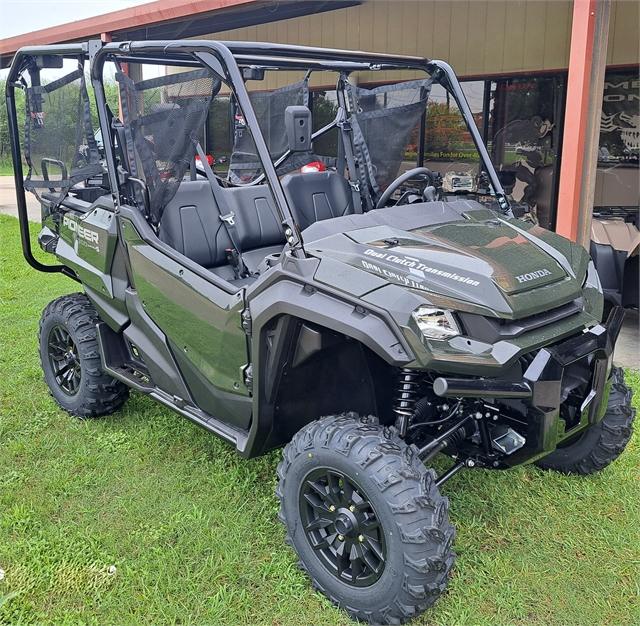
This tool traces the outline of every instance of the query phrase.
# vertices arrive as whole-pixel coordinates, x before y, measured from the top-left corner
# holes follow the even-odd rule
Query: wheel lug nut
[[[359,535],[358,538],[359,542],[363,542],[364,538],[363,535]]]
[[[330,511],[333,512],[335,511],[335,506],[333,505],[332,504],[329,508]]]
[[[355,512],[355,508],[352,504],[349,508],[350,512],[353,512],[351,513]]]
[[[338,537],[339,541],[343,541],[344,539],[344,537],[342,535],[338,535]]]

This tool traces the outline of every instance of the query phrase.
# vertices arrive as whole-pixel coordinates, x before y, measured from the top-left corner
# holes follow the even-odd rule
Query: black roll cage
[[[6,83],[6,99],[23,254],[29,265],[42,272],[61,272],[77,280],[75,274],[63,265],[45,265],[36,260],[32,253],[26,202],[15,98],[18,75],[31,64],[34,57],[59,56],[77,58],[82,55],[89,58],[91,80],[96,96],[98,116],[101,129],[110,126],[104,98],[102,75],[104,63],[112,57],[124,62],[197,67],[206,66],[222,77],[232,88],[253,137],[255,145],[264,167],[264,174],[270,186],[278,212],[294,256],[304,258],[305,254],[300,231],[289,209],[277,174],[247,92],[239,64],[268,69],[335,71],[346,74],[356,71],[405,70],[421,70],[432,76],[453,95],[461,112],[491,183],[501,210],[510,216],[510,207],[456,75],[447,63],[418,57],[268,43],[210,41],[206,40],[150,41],[108,43],[95,40],[89,42],[61,45],[23,47],[15,54]],[[106,132],[103,137],[108,174],[116,210],[120,207],[120,183],[111,133]],[[330,128],[326,127],[313,134],[318,137]]]

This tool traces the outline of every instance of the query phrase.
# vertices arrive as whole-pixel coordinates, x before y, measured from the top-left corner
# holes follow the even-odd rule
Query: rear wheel
[[[448,500],[440,494],[435,483],[435,471],[426,469],[417,456],[415,447],[408,447],[397,435],[395,429],[381,428],[375,418],[358,419],[354,414],[340,417],[326,417],[303,428],[284,449],[282,462],[278,466],[279,484],[276,491],[281,503],[279,516],[287,530],[287,543],[293,546],[300,559],[299,566],[307,572],[315,588],[355,619],[378,624],[401,624],[421,613],[444,592],[456,557],[451,547],[456,532],[448,518]]]
[[[119,409],[128,398],[129,390],[127,386],[102,371],[96,325],[100,320],[97,312],[85,294],[69,294],[55,300],[44,309],[40,323],[39,350],[44,377],[54,399],[59,406],[74,416],[83,417],[106,415]]]
[[[566,474],[578,474],[587,475],[603,469],[620,456],[632,436],[635,411],[631,406],[632,390],[624,383],[624,371],[620,368],[614,368],[612,372],[612,383],[606,412],[602,420],[581,434],[567,445],[536,461],[536,465],[544,469],[554,470]]]

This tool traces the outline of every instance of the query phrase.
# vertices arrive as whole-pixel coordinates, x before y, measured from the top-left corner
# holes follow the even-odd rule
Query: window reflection
[[[443,175],[447,172],[479,173],[480,157],[460,111],[453,97],[441,85],[433,84],[428,102],[425,125],[425,166]],[[484,81],[469,81],[461,84],[478,128],[482,130]]]
[[[552,206],[554,202],[554,185],[558,135],[557,128],[557,115],[562,77],[533,77],[529,76],[499,80],[491,83],[491,96],[488,144],[493,163],[498,171],[505,173],[501,175],[505,189],[515,201],[525,203],[543,227],[550,228],[552,220]]]

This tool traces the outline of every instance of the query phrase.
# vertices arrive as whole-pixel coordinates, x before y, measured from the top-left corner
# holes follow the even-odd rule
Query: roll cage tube
[[[102,77],[102,65],[99,76],[94,76],[93,69],[96,56],[103,46],[102,40],[93,40],[89,42],[89,74],[95,97],[99,126],[102,131],[102,138],[103,148],[107,165],[107,174],[109,181],[109,186],[116,211],[120,210],[120,192],[115,154],[115,148],[112,141],[112,136],[110,130],[110,120],[107,112],[106,99]],[[122,232],[118,228],[119,238]]]
[[[281,222],[285,230],[285,235],[295,257],[304,258],[305,254],[299,229],[288,207],[282,188],[244,84],[241,72],[232,53],[225,45],[212,41],[179,41],[177,42],[131,42],[116,44],[112,43],[104,45],[93,57],[91,67],[92,83],[101,83],[102,68],[108,56],[126,57],[146,62],[145,55],[164,54],[163,63],[173,61],[170,53],[187,54],[198,60],[198,65],[203,65],[218,75],[222,74],[235,93],[237,102],[243,112],[245,120],[252,134],[255,146],[262,161],[265,173],[272,192]],[[106,139],[109,147],[108,154],[114,155],[111,137],[108,132]],[[104,107],[103,101],[98,101],[98,111]],[[100,120],[107,117],[104,109],[100,114]],[[109,164],[109,170],[116,165],[114,160],[113,165]]]
[[[36,56],[68,56],[76,59],[80,56],[86,56],[88,49],[87,44],[70,44],[68,45],[55,45],[43,47],[24,47],[17,52],[12,62],[6,82],[5,95],[8,117],[8,126],[12,157],[17,205],[23,255],[28,264],[36,270],[47,273],[60,272],[77,281],[77,277],[73,271],[63,265],[50,265],[44,264],[35,259],[31,246],[30,231],[27,208],[20,143],[20,128],[17,121],[17,110],[15,100],[15,90],[19,74],[28,68],[27,59]]]
[[[278,65],[278,61],[285,61],[289,68],[309,69],[310,65],[316,69],[351,71],[362,69],[411,69],[425,71],[429,74],[436,73],[436,78],[455,98],[488,174],[501,210],[511,216],[510,207],[455,73],[447,63],[440,61],[430,61],[424,58],[329,49],[319,50],[302,46],[246,42],[201,41],[161,41],[110,43],[104,45],[91,57],[91,76],[98,93],[102,92],[101,77],[103,64],[109,55],[125,60],[146,63],[173,63],[186,66],[203,65],[223,76],[233,89],[263,163],[265,176],[270,185],[288,241],[295,256],[305,256],[301,235],[288,207],[282,188],[248,95],[238,62]],[[111,137],[107,136],[107,162],[118,183]],[[102,97],[98,103],[101,126],[107,119]]]
[[[445,61],[432,61],[428,64],[430,73],[436,71],[436,80],[453,94],[461,111],[490,179],[499,205],[503,213],[509,217],[514,217],[509,203],[482,138],[475,122],[468,103],[453,69]]]

